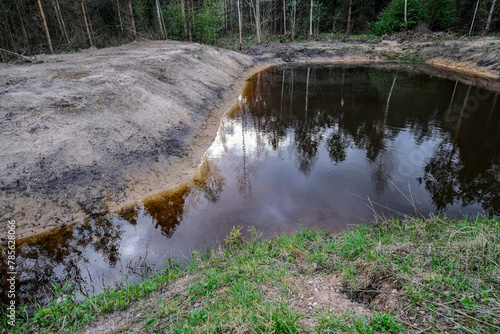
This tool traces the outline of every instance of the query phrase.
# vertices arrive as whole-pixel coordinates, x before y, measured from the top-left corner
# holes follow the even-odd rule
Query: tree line
[[[281,0],[1,0],[0,5],[0,56],[5,61],[14,53],[27,55],[48,52],[70,51],[91,46],[101,47],[117,45],[129,40],[142,39],[171,39],[213,44],[230,43],[258,42],[277,39],[294,41],[298,38],[314,38],[323,33],[344,34],[372,33],[380,35],[422,27],[434,31],[447,31],[466,34],[491,33],[500,31],[500,22],[496,0]]]

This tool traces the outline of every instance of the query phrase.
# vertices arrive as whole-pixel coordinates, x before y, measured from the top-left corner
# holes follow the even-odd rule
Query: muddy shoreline
[[[8,220],[17,220],[17,238],[25,238],[85,219],[102,215],[188,181],[195,172],[204,153],[215,137],[222,115],[233,105],[249,76],[269,66],[287,63],[366,63],[417,59],[428,64],[429,73],[452,78],[496,90],[500,88],[500,39],[485,38],[442,42],[404,42],[390,41],[359,43],[328,42],[297,44],[261,44],[253,46],[243,54],[213,47],[170,41],[133,43],[115,48],[85,50],[77,53],[43,57],[43,64],[0,64],[0,102],[2,115],[0,119],[2,155],[0,162],[0,237],[5,238]]]

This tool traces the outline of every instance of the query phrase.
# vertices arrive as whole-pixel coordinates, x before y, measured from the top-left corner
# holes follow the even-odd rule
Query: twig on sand
[[[19,58],[24,61],[29,62],[34,62],[35,60],[35,58],[27,57],[21,54],[19,54],[15,52],[10,51],[0,48],[0,52],[2,52],[13,55]]]

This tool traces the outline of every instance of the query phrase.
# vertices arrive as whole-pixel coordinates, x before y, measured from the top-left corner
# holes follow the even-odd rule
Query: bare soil
[[[269,65],[287,63],[324,63],[398,61],[417,60],[429,63],[428,72],[490,87],[500,87],[500,38],[482,38],[445,41],[400,41],[394,40],[349,42],[332,41],[297,44],[279,44],[261,43],[250,48],[243,54],[218,48],[174,41],[137,42],[114,48],[84,50],[76,53],[37,57],[38,63],[0,64],[0,191],[0,237],[6,237],[7,220],[16,220],[18,237],[23,238],[109,212],[185,182],[195,173],[203,155],[215,136],[221,116],[228,110],[242,90],[246,78]]]
[[[199,163],[203,153],[213,140],[221,117],[241,91],[246,70],[258,63],[253,57],[212,47],[168,41],[133,43],[115,48],[91,49],[76,53],[43,57],[43,64],[0,65],[0,126],[1,132],[0,187],[1,237],[5,236],[7,220],[14,219],[18,225],[18,237],[24,237],[59,226],[102,214],[156,191],[171,187],[187,179]]]

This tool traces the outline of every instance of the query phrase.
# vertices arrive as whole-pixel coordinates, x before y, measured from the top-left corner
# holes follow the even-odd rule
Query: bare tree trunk
[[[293,1],[294,6],[293,7],[293,15],[292,32],[292,42],[294,42],[295,33],[296,19],[296,14],[297,0],[293,0],[294,2]]]
[[[254,12],[255,16],[255,22],[257,39],[257,43],[260,43],[261,41],[261,30],[260,11],[260,1],[262,0],[255,0],[255,8]]]
[[[158,22],[158,24],[160,32],[160,36],[164,39],[166,38],[166,34],[162,18],[161,9],[160,5],[159,0],[156,0],[156,7]]]
[[[163,14],[163,12],[160,5],[160,18],[161,20],[164,33],[164,38],[167,39],[168,37],[167,28],[166,30],[165,20]]]
[[[48,44],[50,52],[53,53],[54,53],[51,40],[50,35],[47,24],[46,19],[41,2],[40,0],[37,0],[38,5],[42,19],[43,24],[45,31]]]
[[[492,3],[488,17],[487,22],[485,29],[485,33],[488,33],[490,28],[493,14],[495,9],[496,1],[497,0],[493,0]]]
[[[229,3],[229,13],[228,11],[229,19],[229,23],[231,34],[232,37],[233,35],[233,17],[233,0],[230,0]]]
[[[183,19],[183,23],[184,35],[186,38],[188,34],[187,29],[186,17],[185,8],[185,0],[180,0],[181,8],[181,14]]]
[[[121,16],[120,4],[120,0],[116,0],[117,4],[117,8],[119,21],[121,30],[122,34],[123,32],[123,24]]]
[[[187,0],[187,23],[188,37],[188,41],[191,42],[192,42],[192,35],[191,18],[193,9],[192,6],[192,0]]]
[[[313,35],[312,26],[313,10],[313,4],[314,6],[313,0],[311,0],[310,9],[309,26],[309,39],[312,39]]]
[[[93,46],[93,43],[89,27],[86,13],[85,9],[84,2],[85,1],[81,0],[81,6],[84,19],[87,35],[89,40],[90,46]]]
[[[407,0],[405,0],[404,12],[404,16],[405,30],[407,27]]]
[[[353,0],[350,0],[348,10],[347,27],[346,31],[346,35],[350,34],[351,24],[352,5]]]
[[[240,0],[237,0],[238,19],[239,25],[239,50],[243,49],[242,48],[242,26],[241,15],[240,4]]]
[[[285,0],[283,0],[283,19],[284,35],[286,39],[287,30],[286,27],[286,7]]]
[[[479,1],[481,0],[478,0],[476,6],[472,22],[470,27],[469,34],[470,35],[473,29],[473,27],[475,20],[479,4]]]
[[[67,43],[69,44],[69,38],[66,29],[64,21],[61,13],[59,4],[58,0],[53,0],[53,5],[59,25],[61,31]]]
[[[272,19],[273,25],[273,36],[276,36],[277,34],[277,26],[278,22],[280,22],[279,18],[280,16],[281,15],[277,14],[277,5],[274,5],[272,6],[273,10],[273,21]]]
[[[130,36],[131,40],[135,40],[136,36],[136,32],[134,15],[133,10],[132,4],[132,0],[126,0],[126,8],[128,20],[130,28]]]

